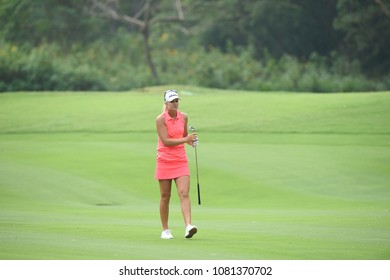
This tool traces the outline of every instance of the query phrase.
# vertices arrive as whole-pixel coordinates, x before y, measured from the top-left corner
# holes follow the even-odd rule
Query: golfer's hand
[[[190,143],[191,146],[194,147],[198,146],[199,140],[198,142],[198,137],[196,133],[195,133],[190,134],[194,136],[194,137]]]
[[[192,147],[194,147],[198,146],[199,142],[197,137],[196,140],[192,142]]]
[[[194,142],[197,141],[198,137],[197,139],[197,133],[192,133],[187,135],[187,140],[188,144],[193,145]]]

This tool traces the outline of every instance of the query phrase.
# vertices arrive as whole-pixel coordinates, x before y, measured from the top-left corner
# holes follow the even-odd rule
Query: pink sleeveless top
[[[183,176],[189,176],[190,174],[188,165],[188,161],[185,149],[185,144],[182,144],[174,146],[165,146],[162,142],[160,138],[158,138],[157,151],[156,168],[155,179],[172,179],[177,178]],[[185,122],[181,112],[177,110],[177,114],[176,118],[172,118],[166,110],[163,115],[167,129],[169,138],[174,139],[182,138],[184,133]]]

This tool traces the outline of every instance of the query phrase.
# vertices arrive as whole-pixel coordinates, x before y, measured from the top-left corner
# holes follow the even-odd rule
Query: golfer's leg
[[[159,180],[160,190],[160,217],[162,225],[163,230],[168,229],[169,205],[171,194],[171,190],[172,180]]]
[[[184,176],[176,179],[175,180],[179,197],[180,199],[182,212],[184,220],[184,222],[186,226],[190,224],[191,224],[191,207],[189,195],[190,185],[190,177],[188,176]]]

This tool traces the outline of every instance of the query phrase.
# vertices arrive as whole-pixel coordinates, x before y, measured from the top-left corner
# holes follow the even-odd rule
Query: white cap
[[[166,102],[170,102],[174,100],[175,99],[179,99],[178,92],[175,90],[168,90],[166,91],[165,92],[164,97],[164,101]]]

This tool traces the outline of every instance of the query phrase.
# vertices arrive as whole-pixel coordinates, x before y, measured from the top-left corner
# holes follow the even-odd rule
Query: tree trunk
[[[151,52],[151,48],[149,42],[149,27],[147,24],[143,30],[142,29],[144,47],[146,59],[148,65],[152,76],[155,82],[158,84],[160,83],[159,77],[155,66],[153,62]]]
[[[151,74],[154,80],[158,85],[160,83],[157,71],[152,59],[151,49],[149,41],[150,27],[151,23],[150,19],[151,15],[151,0],[146,0],[144,8],[144,25],[145,26],[141,27],[141,33],[142,31],[144,45],[146,60],[151,72]]]
[[[390,8],[387,7],[385,3],[384,4],[382,0],[374,0],[374,2],[378,4],[380,7],[383,13],[388,17],[390,17]]]

